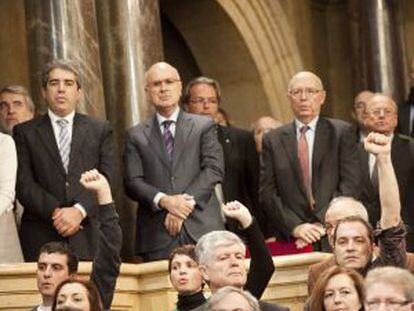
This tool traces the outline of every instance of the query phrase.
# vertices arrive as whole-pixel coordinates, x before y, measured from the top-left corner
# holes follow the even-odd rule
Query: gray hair
[[[242,246],[244,250],[247,249],[245,245],[239,237],[235,234],[228,231],[221,230],[223,231],[213,231],[206,234],[201,237],[198,242],[195,249],[197,259],[199,264],[205,265],[209,262],[216,252],[217,248],[222,247],[226,247],[239,244],[238,245]]]
[[[46,64],[43,70],[42,75],[42,86],[45,90],[50,77],[50,72],[54,70],[55,69],[60,69],[71,72],[75,75],[75,78],[78,88],[81,88],[81,84],[80,71],[76,62],[73,61],[68,59],[56,59]]]
[[[6,85],[8,86],[4,86],[0,91],[0,95],[7,93],[22,95],[25,99],[26,104],[29,110],[29,111],[34,113],[35,108],[33,102],[32,98],[30,97],[29,93],[26,88],[20,85]]]
[[[364,289],[365,297],[369,290],[372,285],[378,283],[382,283],[390,285],[398,288],[402,290],[406,299],[414,302],[414,277],[410,271],[401,268],[388,266],[389,267],[380,267],[369,271],[365,279],[364,285]]]
[[[369,220],[368,212],[362,203],[352,197],[344,196],[340,196],[331,200],[327,209],[326,214],[333,211],[341,209],[342,213],[343,212],[345,211],[350,213],[347,216],[358,216],[364,220],[368,222]],[[346,210],[344,209],[343,208],[343,204],[349,204]]]
[[[250,293],[241,289],[231,286],[226,286],[219,289],[213,294],[209,300],[207,307],[207,311],[213,311],[218,310],[214,308],[216,304],[218,304],[222,300],[228,295],[234,293],[236,293],[242,296],[248,303],[252,308],[252,311],[260,311],[260,308],[257,299]]]
[[[186,86],[183,94],[182,103],[184,104],[188,104],[190,100],[191,94],[190,95],[191,88],[195,85],[202,84],[206,84],[212,86],[215,90],[218,101],[220,103],[221,96],[221,92],[219,82],[216,80],[207,77],[201,76],[190,81]]]

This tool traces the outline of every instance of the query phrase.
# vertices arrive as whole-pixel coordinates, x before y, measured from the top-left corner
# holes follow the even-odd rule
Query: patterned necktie
[[[306,133],[310,128],[306,125],[300,128],[300,135],[298,143],[298,156],[301,168],[303,181],[307,194],[310,204],[311,210],[314,206],[314,200],[312,192],[312,186],[310,173],[309,162],[310,162],[309,157],[309,150],[307,141],[306,137]]]
[[[174,121],[168,120],[164,121],[163,120],[162,124],[164,128],[163,135],[165,147],[168,154],[170,158],[170,160],[172,160],[174,148],[174,138],[170,129],[171,124],[175,122]]]
[[[70,140],[68,127],[69,123],[66,119],[60,119],[55,122],[59,125],[60,129],[58,137],[59,141],[58,142],[59,150],[62,162],[63,165],[66,172],[68,171],[69,158],[70,150]]]

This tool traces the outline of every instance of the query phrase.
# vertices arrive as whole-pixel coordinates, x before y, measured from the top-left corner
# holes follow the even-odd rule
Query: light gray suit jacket
[[[159,191],[168,194],[177,194],[186,193],[195,197],[196,205],[193,211],[183,224],[187,232],[194,240],[198,240],[202,235],[213,230],[222,230],[224,227],[217,199],[214,194],[214,186],[222,180],[224,172],[223,155],[222,149],[217,139],[216,127],[212,120],[204,116],[190,114],[180,111],[177,121],[174,140],[174,153],[172,162],[166,151],[160,128],[155,115],[145,121],[130,129],[127,134],[125,156],[125,186],[127,195],[139,203],[137,222],[137,253],[145,253],[165,249],[174,238],[170,236],[164,226],[166,212],[155,206],[153,201],[155,196]]]

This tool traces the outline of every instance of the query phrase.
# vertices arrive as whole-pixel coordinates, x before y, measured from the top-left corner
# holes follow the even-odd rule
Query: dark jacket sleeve
[[[109,310],[112,302],[116,282],[119,272],[121,262],[120,255],[120,251],[122,244],[122,234],[119,222],[119,218],[115,210],[114,203],[99,206],[98,218],[100,223],[99,232],[99,244],[94,258],[92,270],[91,279],[96,285],[100,293],[105,310]]]
[[[270,279],[275,269],[272,258],[268,250],[262,233],[255,219],[249,227],[242,231],[242,233],[245,238],[250,251],[251,257],[250,266],[246,284],[244,289],[248,291],[259,300],[267,286]]]

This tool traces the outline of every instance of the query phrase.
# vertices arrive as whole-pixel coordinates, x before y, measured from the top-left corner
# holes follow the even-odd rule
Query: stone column
[[[98,117],[105,118],[105,108],[98,39],[95,9],[95,0],[25,0],[26,19],[28,38],[28,50],[31,76],[32,92],[34,99],[38,106],[42,102],[40,76],[41,70],[46,63],[56,58],[67,58],[76,61],[79,65],[83,83],[84,99],[78,106],[78,110]]]
[[[397,102],[401,102],[404,98],[406,86],[405,62],[402,17],[401,13],[402,5],[401,1],[395,0],[367,0],[363,1],[355,0],[350,0],[350,6],[351,26],[353,37],[353,46],[354,50],[356,91],[367,88],[377,92],[383,92],[392,96]]]
[[[150,109],[146,102],[144,89],[145,85],[144,73],[151,64],[163,59],[159,5],[157,0],[96,0],[103,75],[108,118],[114,126],[120,154],[123,154],[125,130],[141,121],[147,116]],[[123,257],[127,259],[133,257],[135,233],[136,205],[125,197],[122,191],[118,191],[117,200],[123,226],[124,242]],[[121,170],[123,172],[122,157],[120,156]],[[122,183],[119,188],[123,189]]]

